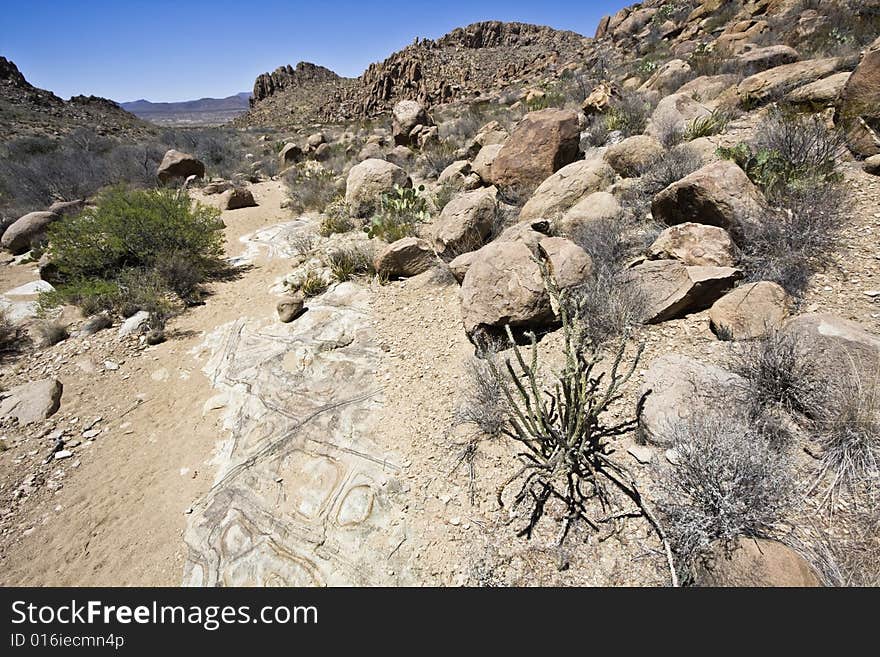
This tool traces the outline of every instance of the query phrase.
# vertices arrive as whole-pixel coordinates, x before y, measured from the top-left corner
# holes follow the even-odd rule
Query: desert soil
[[[281,555],[285,563],[301,560],[313,584],[665,584],[669,580],[657,541],[644,521],[629,520],[608,536],[576,531],[562,552],[555,548],[556,528],[546,521],[530,541],[515,535],[523,521],[497,506],[495,490],[514,471],[513,448],[502,439],[482,440],[451,423],[472,351],[461,327],[456,284],[438,271],[384,285],[365,280],[349,284],[307,304],[315,307],[288,326],[276,321],[277,283],[291,268],[280,251],[241,238],[295,219],[280,207],[285,190],[279,181],[251,186],[259,207],[225,212],[227,253],[251,261],[235,279],[213,284],[207,301],[173,320],[168,342],[150,347],[117,338],[115,328],[88,338],[73,338],[2,367],[2,387],[54,375],[65,385],[61,411],[33,430],[6,429],[0,460],[0,585],[162,585],[265,582],[278,573],[265,564]],[[816,277],[801,311],[834,313],[880,333],[880,307],[866,292],[880,289],[878,181],[850,163],[845,172],[854,203],[836,265]],[[717,362],[728,347],[712,335],[704,312],[642,330],[647,349],[623,405],[632,403],[642,371],[659,355],[674,350]],[[233,535],[211,509],[231,487],[228,476],[276,436],[301,433],[310,430],[294,448],[234,479],[254,524],[266,523],[272,540],[254,548],[261,525]],[[218,362],[219,344],[236,329],[263,345],[254,352],[263,393],[234,386],[223,367],[248,354],[233,350]],[[289,408],[323,407],[356,383],[369,386],[369,401],[349,413],[335,412],[325,424],[307,424]],[[50,430],[67,427],[69,440],[93,425],[102,431],[95,439],[82,439],[70,459],[43,463],[52,450]],[[7,290],[37,278],[33,265],[0,266],[0,289]],[[633,438],[624,437],[618,450],[640,480],[648,480],[648,471],[625,453]],[[374,497],[345,507],[359,476]],[[348,474],[328,502],[333,485],[323,469],[329,462]],[[319,519],[279,524],[275,521],[313,511]],[[541,350],[552,354],[560,336],[547,336]],[[362,513],[357,530],[348,533],[350,513]],[[209,573],[204,565],[219,555],[221,572]],[[278,408],[265,404],[268,392],[284,401]],[[349,382],[338,371],[321,367],[352,367]],[[316,219],[301,218],[301,225],[314,227]],[[370,466],[358,450],[364,444]]]

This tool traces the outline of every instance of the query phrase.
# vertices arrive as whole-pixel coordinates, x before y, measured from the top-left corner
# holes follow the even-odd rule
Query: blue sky
[[[226,96],[251,89],[257,74],[303,60],[326,66],[345,76],[358,76],[370,62],[379,61],[418,37],[435,38],[458,26],[489,19],[538,23],[591,36],[600,18],[632,2],[609,0],[567,2],[552,0],[493,0],[485,2],[454,0],[355,2],[286,2],[279,0],[91,0],[0,0],[0,54],[14,61],[30,83],[66,98],[83,92],[128,102],[142,97],[155,102]]]

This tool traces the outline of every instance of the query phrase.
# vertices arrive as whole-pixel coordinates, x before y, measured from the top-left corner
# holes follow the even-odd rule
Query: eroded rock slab
[[[380,353],[369,320],[366,291],[351,283],[344,283],[309,303],[309,310],[291,325],[241,319],[218,329],[205,344],[211,354],[205,369],[215,387],[228,396],[226,423],[231,436],[217,457],[219,466],[216,484],[206,496],[194,505],[185,536],[189,552],[183,584],[195,586],[251,586],[398,585],[414,583],[408,567],[407,533],[395,455],[384,452],[372,440],[375,412],[381,402],[381,391],[373,377]]]

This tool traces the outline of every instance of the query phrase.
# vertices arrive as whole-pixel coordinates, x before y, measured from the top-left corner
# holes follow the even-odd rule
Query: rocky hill
[[[50,91],[37,88],[30,84],[12,61],[0,56],[0,141],[27,134],[60,135],[80,127],[90,127],[101,135],[140,136],[148,134],[152,131],[151,127],[110,100],[93,96],[75,96],[65,101]]]
[[[588,40],[578,34],[530,24],[489,21],[458,28],[436,40],[420,39],[381,62],[372,64],[358,79],[344,79],[322,67],[300,62],[294,70],[289,66],[259,76],[255,82],[251,112],[239,120],[239,124],[289,126],[299,121],[339,121],[376,115],[391,108],[396,101],[407,99],[417,100],[427,105],[475,97],[515,85],[537,84],[546,79],[553,79],[569,64],[583,57]]]

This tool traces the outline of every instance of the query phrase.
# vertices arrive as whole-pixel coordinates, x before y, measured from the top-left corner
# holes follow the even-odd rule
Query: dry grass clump
[[[356,276],[375,273],[373,261],[373,250],[370,244],[355,245],[330,252],[327,257],[327,262],[334,280],[341,282],[350,280]]]
[[[287,186],[292,209],[296,211],[323,211],[338,194],[337,179],[333,173],[324,169],[315,169],[298,166],[294,166],[283,177],[284,181]]]
[[[66,326],[62,323],[50,320],[45,320],[40,322],[36,325],[35,329],[40,338],[41,345],[45,347],[51,346],[59,343],[65,340],[70,336]]]
[[[499,358],[491,350],[487,350],[482,357],[473,356],[467,363],[466,378],[461,398],[454,415],[454,425],[471,424],[478,428],[480,432],[488,436],[500,436],[507,420],[507,407],[504,394],[505,381],[493,374],[500,365],[499,361],[491,365],[486,360]]]
[[[356,226],[354,220],[350,217],[347,206],[342,197],[336,197],[333,201],[328,204],[324,210],[319,227],[319,234],[323,237],[329,237],[334,234],[343,234],[353,230]]]

